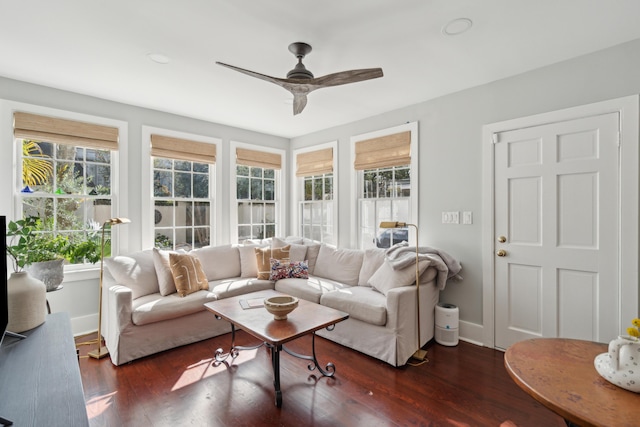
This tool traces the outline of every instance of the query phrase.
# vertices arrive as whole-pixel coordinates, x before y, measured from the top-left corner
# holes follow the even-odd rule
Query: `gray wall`
[[[351,191],[350,137],[412,121],[419,121],[420,153],[420,184],[419,207],[420,244],[438,247],[449,252],[462,262],[464,280],[450,283],[440,299],[459,305],[461,321],[474,325],[482,325],[482,266],[481,262],[482,184],[482,126],[486,124],[633,94],[640,93],[640,39],[592,54],[381,115],[290,140],[108,101],[8,79],[0,78],[0,99],[16,101],[127,121],[129,128],[129,210],[127,214],[133,221],[128,230],[130,249],[141,248],[140,229],[135,226],[144,220],[141,210],[141,125],[153,126],[220,138],[224,141],[218,164],[223,170],[223,177],[231,175],[228,165],[230,140],[261,144],[272,147],[295,149],[337,140],[339,161],[339,246],[350,246],[352,212],[348,211],[354,196]],[[96,324],[97,283],[94,279],[66,284],[63,290],[49,295],[54,311],[69,311],[74,321],[74,333],[90,330],[87,324]],[[473,225],[441,225],[441,211],[473,211]],[[5,153],[11,153],[12,136],[5,116],[0,124],[0,145]],[[11,181],[12,157],[5,154],[0,159],[0,175],[6,183]],[[0,214],[9,214],[6,201],[13,197],[10,185],[0,186]],[[225,183],[217,201],[227,206],[229,199],[229,185]],[[218,224],[222,227],[229,222],[229,210],[225,208]]]
[[[420,244],[439,247],[461,260],[463,281],[449,283],[440,300],[459,305],[461,321],[482,325],[482,243],[481,239],[482,207],[482,127],[486,124],[565,108],[640,93],[640,39],[588,55],[394,111],[378,116],[293,139],[290,148],[296,149],[322,142],[339,140],[339,246],[349,246],[351,222],[350,201],[357,196],[351,193],[350,137],[412,121],[419,122],[419,210]],[[440,224],[442,211],[473,211],[473,225]],[[461,335],[465,331],[461,324]]]

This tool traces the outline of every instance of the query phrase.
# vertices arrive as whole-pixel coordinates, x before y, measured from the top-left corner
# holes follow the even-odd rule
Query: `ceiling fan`
[[[383,72],[381,68],[376,68],[352,70],[335,73],[316,78],[302,63],[302,59],[311,52],[312,48],[309,44],[301,42],[296,42],[289,45],[288,49],[299,59],[294,69],[288,72],[286,79],[273,77],[219,62],[215,63],[234,70],[278,85],[284,88],[293,94],[294,98],[293,105],[293,111],[294,115],[301,113],[307,104],[307,95],[314,90],[326,87],[336,86],[378,78],[383,76]]]

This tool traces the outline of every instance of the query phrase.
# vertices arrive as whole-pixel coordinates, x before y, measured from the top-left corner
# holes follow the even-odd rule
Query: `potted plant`
[[[11,242],[7,246],[7,252],[12,258],[15,273],[26,269],[35,277],[44,282],[48,291],[56,289],[62,282],[65,262],[74,263],[83,262],[84,260],[94,263],[100,260],[100,244],[96,238],[78,238],[77,236],[55,235],[46,232],[42,220],[37,217],[29,217],[15,221],[8,222],[7,236],[11,238]]]

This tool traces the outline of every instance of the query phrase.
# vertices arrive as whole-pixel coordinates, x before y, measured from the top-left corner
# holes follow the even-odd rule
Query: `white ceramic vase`
[[[20,333],[34,328],[44,323],[46,314],[46,288],[43,282],[34,278],[28,273],[23,271],[12,273],[8,281],[8,286],[7,290],[8,298],[8,321],[7,330],[16,333]]]
[[[599,355],[595,358],[594,363],[596,369],[599,374],[608,381],[617,386],[636,393],[640,392],[640,339],[629,336],[620,336],[609,343],[608,352]]]

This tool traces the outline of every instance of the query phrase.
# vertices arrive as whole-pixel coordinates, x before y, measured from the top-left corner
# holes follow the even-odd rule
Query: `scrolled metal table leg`
[[[239,351],[244,350],[249,350],[256,349],[266,344],[263,342],[254,346],[235,346],[235,326],[231,323],[232,335],[232,339],[231,346],[229,352],[225,352],[222,348],[218,348],[215,352],[213,365],[218,366],[226,361],[230,356],[232,359],[232,361],[239,356]],[[221,317],[216,316],[217,320]]]
[[[308,366],[309,371],[313,371],[317,368],[322,375],[326,377],[333,377],[335,373],[335,365],[331,362],[327,363],[324,370],[320,365],[317,359],[315,349],[315,339],[316,335],[314,331],[312,334],[312,356],[299,354],[287,348],[283,344],[282,349],[292,356],[302,359],[313,361]],[[333,330],[333,328],[329,329],[329,326],[327,330]]]

